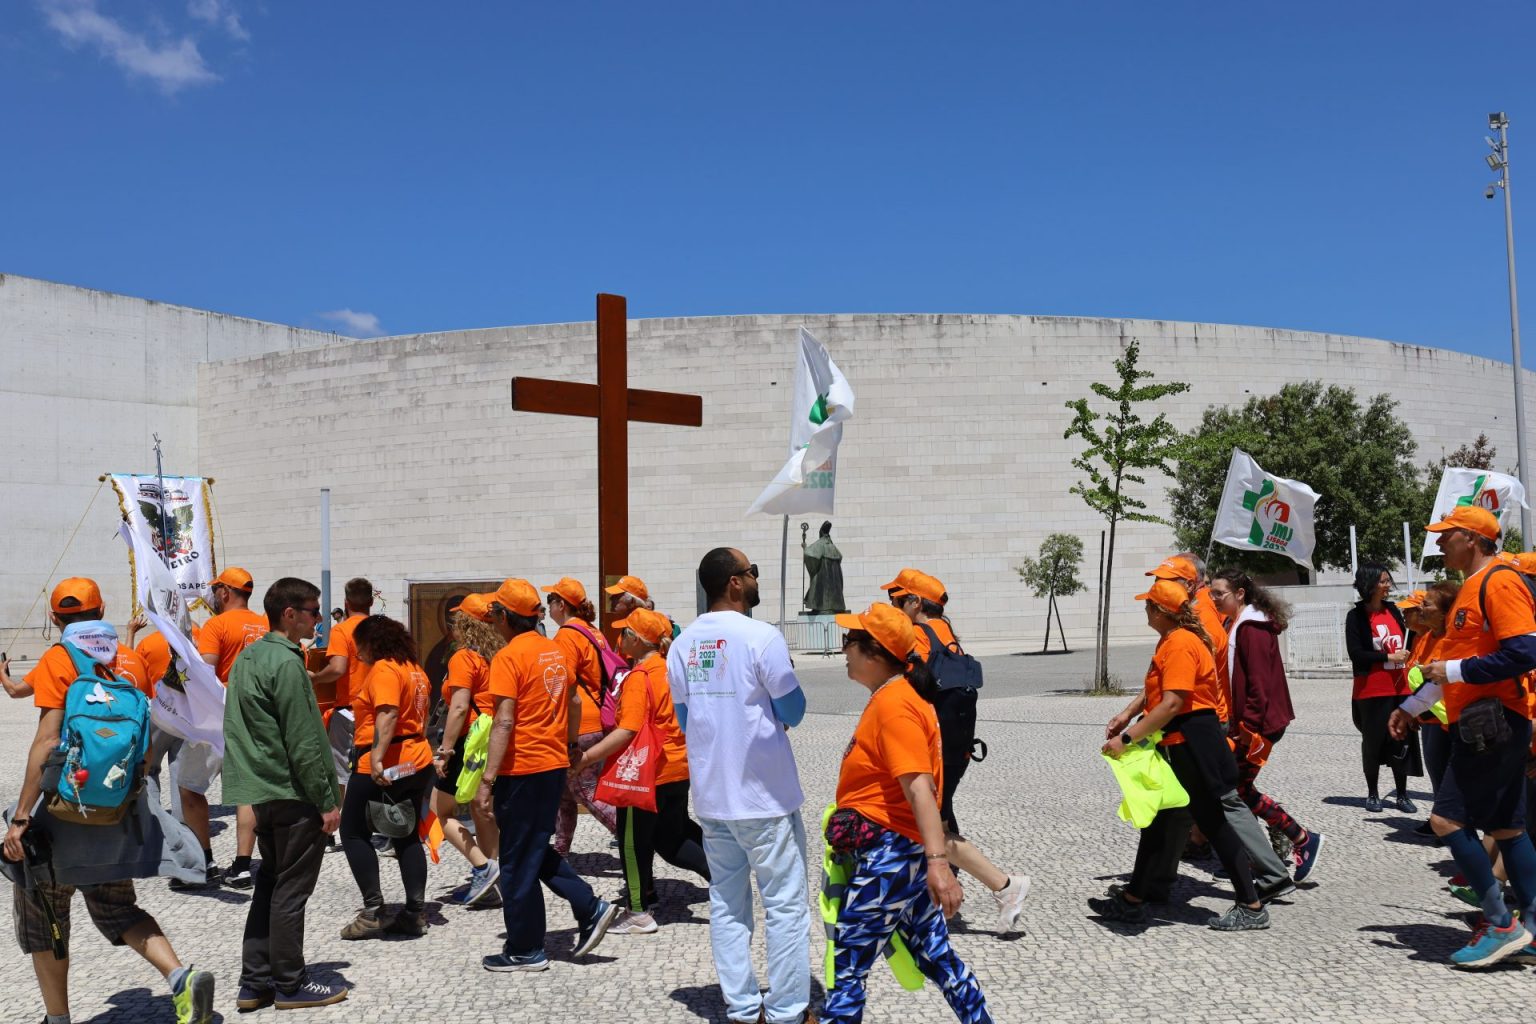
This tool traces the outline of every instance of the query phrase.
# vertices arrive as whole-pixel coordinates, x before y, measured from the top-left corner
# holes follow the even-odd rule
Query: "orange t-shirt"
[[[173,654],[170,646],[163,634],[156,630],[141,640],[134,650],[143,661],[149,676],[149,695],[153,696],[154,689],[167,673],[171,665]],[[191,637],[195,648],[200,637],[201,631],[200,626],[195,625],[191,626]]]
[[[579,734],[598,733],[602,731],[599,702],[602,692],[602,668],[597,649],[574,626],[562,626],[556,631],[554,639],[565,656],[570,677],[580,688],[581,721],[579,727]],[[599,644],[606,647],[606,640],[600,631],[589,625],[587,627]]]
[[[1225,620],[1216,608],[1208,587],[1203,587],[1196,593],[1194,605],[1196,612],[1213,643],[1212,654],[1218,681],[1215,706],[1219,720],[1227,723],[1231,718],[1231,686],[1228,667],[1228,648],[1229,640]]]
[[[236,658],[247,646],[269,633],[270,627],[266,617],[245,608],[226,611],[214,616],[203,626],[197,641],[199,654],[216,656],[215,672],[219,680],[227,685],[229,674]]]
[[[1409,667],[1426,665],[1435,659],[1440,638],[1432,633],[1423,633],[1416,636],[1407,665]]]
[[[932,628],[942,644],[948,646],[957,644],[956,638],[948,622],[943,619],[928,619],[926,623],[914,625],[916,641],[915,653],[922,659],[927,659],[931,647],[931,643],[926,631],[922,628],[924,624]]]
[[[899,676],[872,693],[843,756],[836,792],[837,807],[854,809],[869,820],[916,842],[922,842],[913,810],[898,781],[903,774],[932,774],[936,792],[943,792],[942,765],[939,727],[934,709]]]
[[[335,700],[334,707],[348,707],[352,702],[352,696],[361,689],[369,670],[359,660],[353,634],[357,626],[366,616],[360,613],[353,613],[332,628],[326,652],[327,658],[342,656],[348,659],[346,671],[336,681]]]
[[[617,728],[638,732],[645,724],[648,703],[654,711],[654,722],[663,739],[662,749],[664,760],[656,779],[658,785],[689,779],[685,737],[677,721],[670,691],[665,657],[653,651],[623,679],[616,719]]]
[[[1166,692],[1175,691],[1186,693],[1185,705],[1179,716],[1200,710],[1215,709],[1219,684],[1213,654],[1196,635],[1187,629],[1176,628],[1161,639],[1155,651],[1145,679],[1145,698],[1144,713],[1149,713],[1159,706]],[[1181,732],[1165,736],[1160,745],[1169,746],[1185,742]]]
[[[513,728],[499,771],[503,776],[526,775],[569,767],[568,740],[568,671],[565,657],[554,641],[530,630],[514,638],[492,659],[489,674],[489,689],[494,698],[511,698],[516,701]]]
[[[66,691],[78,676],[73,661],[61,644],[55,644],[48,649],[23,679],[33,689],[34,706],[41,709],[62,709],[65,705]]]
[[[1536,605],[1524,583],[1514,571],[1502,571],[1486,576],[1497,563],[1491,563],[1465,580],[1449,614],[1447,630],[1435,653],[1438,660],[1458,660],[1490,654],[1496,651],[1503,640],[1536,632]],[[1491,684],[1448,683],[1442,690],[1449,723],[1456,723],[1464,707],[1480,699],[1495,696],[1508,708],[1526,716],[1531,714],[1530,704],[1518,678]],[[1487,583],[1486,602],[1488,621],[1484,622],[1479,606],[1479,592],[1486,577]]]
[[[450,700],[454,690],[467,689],[471,695],[471,708],[467,721],[472,723],[479,714],[493,713],[494,701],[488,690],[489,674],[489,664],[479,652],[466,648],[460,648],[450,657],[442,690],[443,700]]]
[[[365,774],[371,771],[371,749],[375,734],[376,709],[382,706],[395,706],[399,711],[393,741],[385,752],[385,768],[410,762],[420,769],[431,763],[432,752],[423,734],[430,700],[430,683],[424,671],[416,664],[385,660],[376,662],[366,676],[363,686],[351,695],[355,725],[354,746],[365,748],[358,761],[358,771]],[[415,738],[399,741],[398,737],[415,734]]]
[[[112,670],[120,678],[131,683],[148,697],[153,697],[157,680],[153,678],[144,660],[134,649],[122,646],[118,650]]]

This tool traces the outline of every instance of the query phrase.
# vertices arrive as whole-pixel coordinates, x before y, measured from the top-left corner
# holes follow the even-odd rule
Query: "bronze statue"
[[[830,537],[831,525],[829,521],[821,524],[818,540],[806,547],[802,537],[803,561],[810,578],[804,601],[804,611],[811,614],[834,614],[847,612],[843,589],[842,555]]]

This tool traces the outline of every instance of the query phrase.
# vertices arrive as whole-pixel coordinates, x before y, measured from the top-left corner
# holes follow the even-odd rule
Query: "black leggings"
[[[340,825],[341,842],[351,871],[362,895],[365,907],[373,911],[382,908],[385,902],[381,891],[378,855],[371,842],[374,831],[367,810],[369,801],[409,802],[416,807],[418,818],[421,805],[432,787],[435,771],[430,767],[393,783],[386,792],[377,785],[370,774],[354,771],[347,784]],[[428,870],[426,853],[414,830],[409,836],[391,840],[396,853],[405,893],[405,911],[418,913],[424,909]]]
[[[656,902],[653,871],[654,855],[659,854],[668,864],[693,872],[709,882],[710,874],[702,847],[702,830],[688,815],[689,779],[658,785],[656,794],[657,812],[624,807],[618,808],[618,832],[625,875],[625,898],[629,910],[640,914]]]

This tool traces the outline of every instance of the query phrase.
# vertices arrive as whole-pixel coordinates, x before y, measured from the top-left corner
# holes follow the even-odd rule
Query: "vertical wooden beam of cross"
[[[598,293],[596,305],[597,385],[517,376],[511,382],[512,408],[517,411],[597,418],[598,503],[600,587],[611,586],[628,573],[628,423],[632,421],[702,427],[702,397],[695,395],[632,389],[627,386],[627,320],[625,297]],[[611,625],[604,594],[591,595],[600,610],[605,631]]]

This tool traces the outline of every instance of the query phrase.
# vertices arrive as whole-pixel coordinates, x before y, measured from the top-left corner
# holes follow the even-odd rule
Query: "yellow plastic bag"
[[[493,715],[481,714],[475,720],[466,736],[463,763],[456,785],[455,798],[459,804],[468,804],[472,802],[481,784],[486,766]]]
[[[1415,666],[1408,671],[1407,680],[1411,692],[1417,692],[1423,685],[1425,681],[1423,675],[1422,670],[1419,666]],[[1448,715],[1443,700],[1435,702],[1430,710],[1444,727],[1448,725]]]
[[[841,908],[843,894],[851,876],[850,863],[836,856],[829,846],[824,845],[823,882],[818,898],[818,905],[823,922],[826,945],[824,958],[826,990],[831,991],[835,984],[836,927]],[[900,985],[907,991],[918,991],[923,987],[924,978],[899,933],[893,933],[883,951],[885,960]],[[833,802],[825,809],[822,820],[822,835],[825,836],[827,822],[837,808]]]
[[[1161,810],[1187,806],[1191,800],[1177,778],[1171,766],[1156,747],[1163,734],[1159,731],[1135,743],[1118,758],[1101,755],[1109,765],[1124,795],[1117,812],[1121,820],[1131,821],[1140,829],[1146,828]]]

